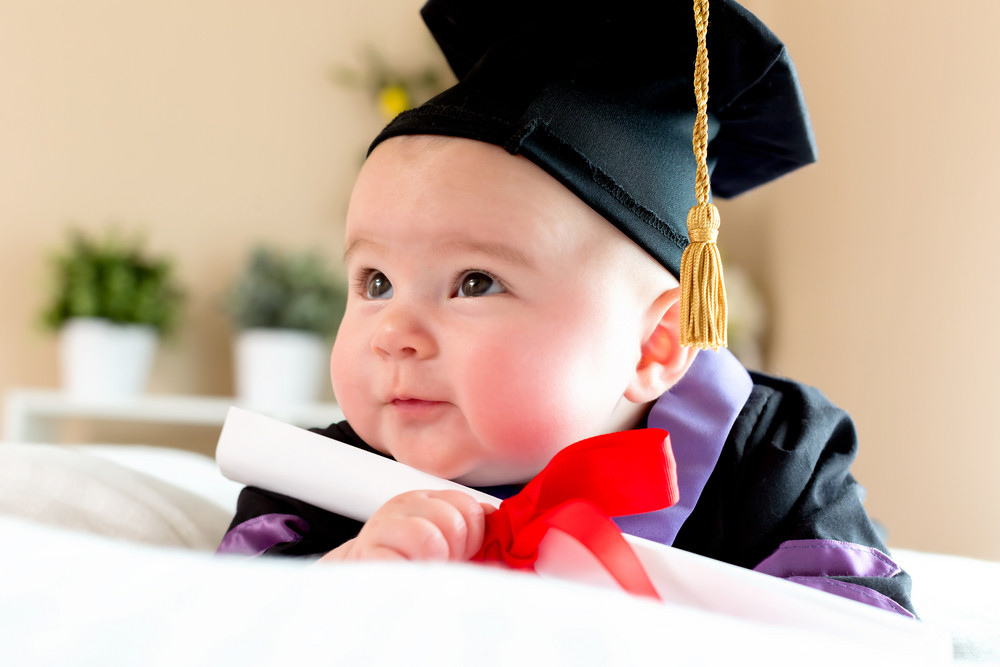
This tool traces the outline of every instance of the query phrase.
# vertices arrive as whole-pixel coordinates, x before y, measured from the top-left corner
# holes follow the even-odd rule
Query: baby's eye
[[[499,281],[488,274],[481,271],[467,271],[460,277],[456,296],[461,297],[474,297],[490,295],[502,293],[506,291]]]
[[[387,277],[382,273],[377,271],[373,271],[364,278],[363,285],[363,289],[365,298],[374,300],[381,299],[390,299],[393,295],[393,289],[391,284]]]

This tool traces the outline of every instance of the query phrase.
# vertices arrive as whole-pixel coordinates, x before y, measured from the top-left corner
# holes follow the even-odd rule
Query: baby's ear
[[[644,403],[657,399],[681,379],[693,362],[698,350],[694,348],[679,345],[679,308],[680,286],[662,293],[651,306],[647,316],[647,333],[641,345],[641,354],[632,379],[624,395],[631,403]]]

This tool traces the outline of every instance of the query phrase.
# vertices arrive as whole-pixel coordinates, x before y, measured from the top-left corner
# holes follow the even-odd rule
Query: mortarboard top
[[[681,277],[682,254],[689,243],[687,213],[708,195],[696,197],[696,161],[691,139],[696,117],[695,68],[698,38],[692,0],[429,0],[420,12],[458,78],[458,83],[418,108],[399,114],[372,143],[371,150],[388,137],[413,134],[434,134],[468,138],[499,145],[511,153],[523,155],[551,174],[671,271]],[[707,52],[711,67],[710,93],[707,98],[708,166],[711,171],[711,191],[722,197],[735,196],[815,160],[815,144],[795,70],[783,44],[760,21],[734,1],[713,0],[707,33]]]

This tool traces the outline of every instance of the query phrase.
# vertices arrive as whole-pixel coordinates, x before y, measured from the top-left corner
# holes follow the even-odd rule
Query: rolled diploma
[[[471,488],[423,472],[389,459],[247,410],[231,406],[218,442],[216,458],[222,474],[234,481],[294,497],[318,507],[363,522],[389,499],[405,491],[454,489],[470,494],[481,502],[499,507],[501,500]],[[886,646],[898,646],[902,655],[936,658],[950,652],[950,641],[909,619],[843,598],[630,535],[625,535],[664,602],[740,617],[752,621],[837,634]],[[544,541],[536,571],[544,575],[559,577],[558,556],[546,555]],[[558,550],[564,553],[573,549],[563,540]]]
[[[458,490],[470,494],[480,502],[499,507],[500,499],[451,481],[439,478],[388,458],[376,455],[335,440],[241,408],[230,407],[217,445],[216,460],[223,475],[234,481],[290,496],[343,516],[364,522],[390,498],[410,490]]]

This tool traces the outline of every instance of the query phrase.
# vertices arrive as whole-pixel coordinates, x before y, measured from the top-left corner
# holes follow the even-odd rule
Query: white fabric
[[[248,561],[219,557],[187,548],[141,545],[143,531],[107,530],[127,514],[180,535],[221,538],[240,487],[221,477],[210,458],[175,449],[124,446],[57,448],[33,445],[30,452],[0,443],[0,495],[5,503],[0,515],[0,665],[219,665],[310,664],[437,665],[786,664],[901,663],[870,648],[860,649],[848,638],[757,623],[675,605],[661,605],[617,592],[476,566],[399,564],[364,564],[308,567],[293,559]],[[914,577],[914,602],[926,625],[952,633],[958,663],[1000,665],[1000,564],[936,554],[897,550],[894,555]],[[92,485],[97,488],[84,504],[92,516],[104,511],[112,516],[88,525],[80,521],[80,507],[64,501]],[[12,483],[25,494],[11,512]],[[207,521],[206,507],[215,507],[223,517]]]
[[[220,477],[210,459],[187,452],[171,452],[168,456],[153,448],[119,448],[122,454],[128,452],[138,465],[130,467],[119,453],[119,463],[78,448],[38,444],[2,443],[0,447],[0,514],[25,518],[70,529],[151,544],[214,550],[232,517],[235,500],[223,501],[219,490],[207,496],[189,485],[201,473],[203,483],[209,473],[204,464],[208,462],[213,477]],[[168,481],[162,476],[172,470],[176,479]],[[214,482],[203,488],[222,487]]]
[[[235,511],[239,493],[243,485],[223,477],[216,462],[207,456],[194,452],[162,447],[137,445],[124,446],[118,445],[78,445],[68,447],[112,461],[119,465],[158,479],[198,496],[213,503],[226,511],[230,519]]]
[[[299,664],[480,666],[501,665],[720,665],[724,664],[843,665],[845,661],[893,664],[893,652],[826,633],[787,629],[644,600],[622,593],[480,566],[411,564],[347,564],[306,566],[294,560],[247,560],[145,546],[74,533],[0,517],[0,530],[17,548],[7,549],[0,562],[0,665],[295,665]],[[919,659],[909,659],[906,664],[939,664]]]
[[[957,661],[982,664],[1000,665],[1000,563],[962,557],[896,549],[892,554],[900,566],[913,577],[912,601],[923,623],[939,627],[953,636],[954,654]]]

